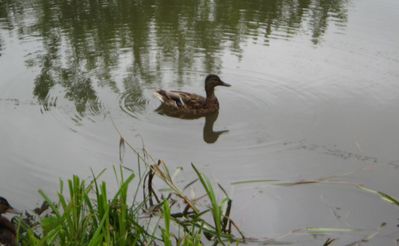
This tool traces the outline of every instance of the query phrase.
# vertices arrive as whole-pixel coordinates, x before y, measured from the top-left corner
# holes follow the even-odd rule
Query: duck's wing
[[[179,107],[194,107],[194,108],[202,106],[205,102],[205,98],[201,96],[191,93],[179,91],[171,91],[159,90],[154,93],[162,103],[163,103],[170,106]]]
[[[159,90],[155,92],[154,93],[154,94],[162,103],[167,104],[171,106],[175,106],[177,107],[181,105],[184,105],[184,101],[178,93],[171,92],[163,90]]]
[[[183,102],[183,106],[187,108],[196,109],[201,108],[204,106],[206,99],[202,96],[192,93],[185,92],[181,91],[171,91],[171,93],[174,93],[178,95],[179,97]]]

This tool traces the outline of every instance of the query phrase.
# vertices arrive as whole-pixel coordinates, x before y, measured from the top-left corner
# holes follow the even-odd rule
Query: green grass
[[[101,177],[105,170],[87,179],[74,176],[65,183],[60,180],[59,189],[55,198],[51,198],[41,190],[39,192],[44,202],[43,210],[35,213],[27,214],[18,218],[18,240],[23,245],[96,245],[203,245],[230,244],[243,241],[244,237],[229,215],[232,201],[221,186],[222,194],[218,196],[212,184],[193,164],[193,170],[198,178],[183,187],[177,185],[166,164],[162,160],[152,164],[152,159],[144,150],[144,154],[138,154],[136,172],[122,165],[113,169],[118,187],[116,192],[111,193],[106,182],[102,181]],[[186,192],[189,187],[199,189],[203,196],[194,198],[187,196]],[[124,149],[125,140],[121,139],[120,144],[120,149]],[[199,200],[206,201],[205,205],[199,206]],[[162,189],[156,189],[154,185],[161,186]],[[123,158],[120,151],[121,163]]]

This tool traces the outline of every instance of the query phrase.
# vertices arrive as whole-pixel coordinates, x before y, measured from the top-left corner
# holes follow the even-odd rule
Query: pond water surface
[[[56,190],[59,178],[67,178],[74,174],[89,177],[91,168],[98,171],[119,163],[117,127],[131,144],[138,148],[144,146],[155,157],[165,160],[171,169],[184,167],[183,182],[193,178],[190,163],[194,163],[215,182],[221,183],[234,199],[233,216],[247,236],[262,241],[269,237],[301,245],[320,245],[328,237],[338,238],[338,245],[349,244],[381,230],[369,243],[373,245],[394,245],[399,236],[399,209],[376,195],[357,188],[351,184],[360,184],[399,198],[399,31],[399,0],[298,0],[146,1],[90,1],[46,0],[18,1],[2,0],[0,6],[0,194],[6,197],[19,209],[29,209],[40,201],[39,187],[50,193]],[[152,94],[157,88],[186,90],[202,94],[205,76],[210,73],[216,73],[233,87],[216,89],[221,108],[218,114],[194,120],[171,118],[154,112],[160,103]],[[295,233],[279,238],[293,230],[307,227],[348,228],[358,230],[313,238],[309,233]],[[290,186],[276,186],[266,182],[243,183],[239,181],[271,179],[289,182],[324,179],[324,183]],[[126,165],[135,165],[133,156],[124,161]]]

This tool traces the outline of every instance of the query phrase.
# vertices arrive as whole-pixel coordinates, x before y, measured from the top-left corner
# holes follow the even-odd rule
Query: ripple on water
[[[138,114],[145,110],[147,103],[148,100],[143,96],[143,91],[139,88],[133,88],[124,92],[120,95],[119,102],[119,106],[121,110],[130,116],[136,119],[138,118]]]
[[[219,99],[221,109],[216,117],[204,117],[194,120],[188,120],[176,119],[157,114],[154,110],[159,106],[159,101],[151,95],[155,88],[144,87],[140,89],[130,89],[121,94],[119,101],[119,107],[126,114],[135,119],[134,130],[145,136],[145,141],[162,145],[164,149],[178,149],[185,145],[194,150],[203,148],[210,143],[220,143],[215,151],[255,151],[256,149],[272,147],[279,143],[271,133],[269,126],[271,115],[275,115],[277,108],[284,111],[284,107],[288,107],[288,103],[281,104],[282,97],[286,97],[297,104],[306,107],[307,103],[314,95],[292,85],[297,82],[290,82],[280,78],[274,77],[269,74],[247,73],[236,74],[229,70],[226,74],[222,74],[222,79],[234,85],[229,88],[217,88],[216,93]],[[202,83],[181,88],[181,90],[192,91],[199,94],[203,94]],[[169,85],[164,89],[179,89],[178,85]],[[202,74],[200,78],[192,79],[195,81],[202,79]],[[210,152],[214,149],[206,149]]]

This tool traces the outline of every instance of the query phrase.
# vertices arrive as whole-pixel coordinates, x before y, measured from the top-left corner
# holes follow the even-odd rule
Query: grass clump
[[[114,169],[118,187],[115,193],[111,196],[106,182],[100,180],[104,170],[98,175],[93,174],[89,181],[74,176],[66,182],[66,189],[64,182],[60,181],[56,201],[52,201],[46,193],[39,191],[44,200],[42,207],[17,218],[18,230],[18,241],[23,245],[117,245],[196,245],[223,244],[243,241],[244,237],[234,222],[230,219],[230,212],[232,201],[221,186],[224,197],[219,201],[214,189],[209,180],[193,165],[192,166],[198,178],[182,188],[177,185],[164,162],[159,161],[155,164],[148,164],[150,159],[138,154],[138,171],[136,172],[121,165]],[[191,198],[185,194],[189,186],[200,186],[204,195],[195,198]],[[204,200],[208,200],[207,205],[197,205]],[[159,185],[163,189],[156,189],[154,185]],[[237,237],[232,232],[232,228],[236,231]],[[141,191],[143,196],[138,196]]]

